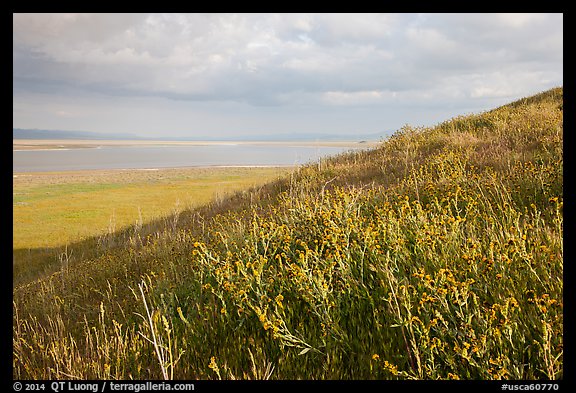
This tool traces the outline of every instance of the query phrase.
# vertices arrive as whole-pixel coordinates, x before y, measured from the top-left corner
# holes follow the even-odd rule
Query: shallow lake
[[[93,148],[13,151],[13,172],[40,172],[78,170],[147,168],[191,167],[210,166],[278,166],[299,165],[311,162],[317,162],[320,158],[341,153],[354,149],[350,147],[339,147],[284,145],[219,144],[215,145],[183,145],[179,146],[169,145],[139,146],[104,146]]]

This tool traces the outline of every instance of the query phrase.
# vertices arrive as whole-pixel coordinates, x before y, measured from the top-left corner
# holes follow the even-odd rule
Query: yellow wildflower
[[[397,366],[390,363],[386,360],[384,362],[384,369],[388,371],[394,375],[396,375],[398,374],[398,370]]]
[[[209,366],[208,367],[217,373],[219,373],[219,368],[215,360],[215,358],[213,355],[210,360]]]

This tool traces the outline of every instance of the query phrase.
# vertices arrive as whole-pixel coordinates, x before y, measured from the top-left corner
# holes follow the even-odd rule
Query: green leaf
[[[311,348],[307,348],[303,349],[303,350],[299,352],[299,355],[303,355],[307,353],[307,352],[311,350]]]

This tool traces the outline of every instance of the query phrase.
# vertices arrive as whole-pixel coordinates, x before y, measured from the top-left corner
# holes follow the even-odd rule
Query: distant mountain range
[[[48,130],[32,129],[25,129],[13,128],[13,139],[88,139],[93,140],[142,139],[142,138],[132,134],[116,134],[81,131]]]
[[[222,136],[218,137],[212,136],[180,137],[143,137],[127,133],[117,134],[80,131],[49,130],[13,128],[13,139],[78,139],[101,140],[150,140],[179,141],[296,141],[373,141],[379,141],[390,134],[384,133],[360,134],[339,135],[335,134],[276,134],[254,135],[230,136]]]

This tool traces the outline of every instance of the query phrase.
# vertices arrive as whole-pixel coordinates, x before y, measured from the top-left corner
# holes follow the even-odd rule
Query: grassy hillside
[[[58,272],[14,288],[13,377],[21,379],[114,378],[123,379],[553,379],[563,378],[563,89],[559,88],[484,113],[456,118],[432,128],[404,127],[374,150],[346,154],[299,169],[286,178],[165,220],[122,232],[93,258],[78,260],[63,252]]]

